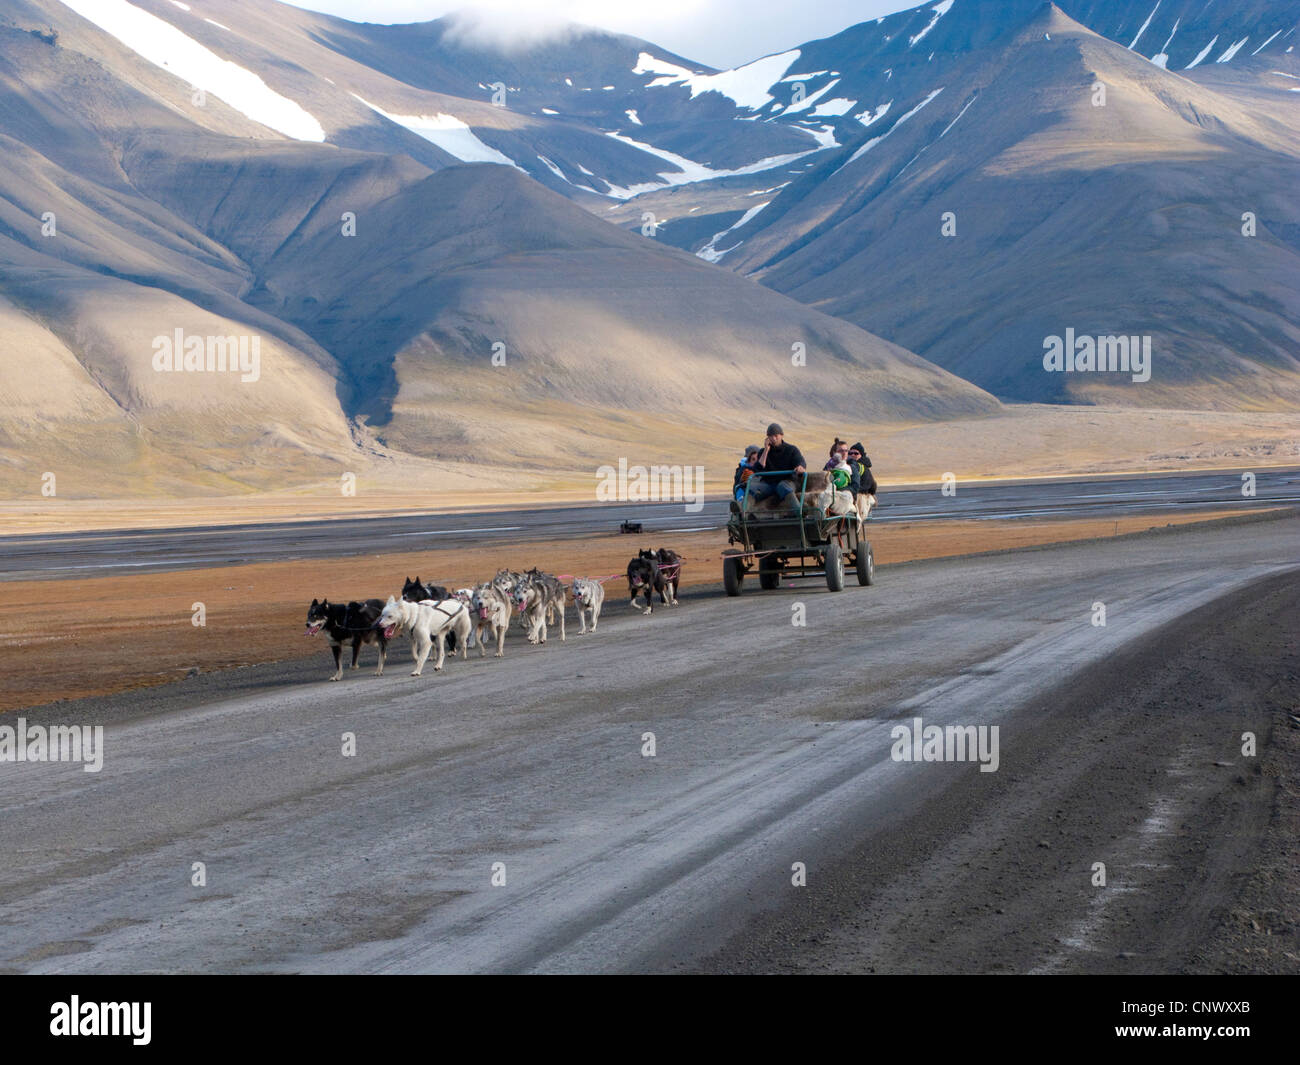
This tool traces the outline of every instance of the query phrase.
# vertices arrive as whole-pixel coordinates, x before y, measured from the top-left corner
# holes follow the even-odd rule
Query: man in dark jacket
[[[757,459],[749,493],[756,505],[774,494],[782,504],[797,489],[793,477],[798,476],[800,480],[806,469],[806,463],[800,451],[795,445],[784,442],[783,428],[778,424],[774,422],[768,426],[763,449]]]

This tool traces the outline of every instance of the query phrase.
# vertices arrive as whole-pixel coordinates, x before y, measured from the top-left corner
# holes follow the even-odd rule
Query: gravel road
[[[105,725],[102,772],[67,764],[0,763],[0,970],[15,972],[857,970],[1069,971],[1113,964],[1121,951],[1140,965],[1195,964],[1186,929],[1211,927],[1215,902],[1246,888],[1274,796],[1241,750],[1241,733],[1254,730],[1264,751],[1282,703],[1296,713],[1296,673],[1274,668],[1297,619],[1276,596],[1300,568],[1300,516],[881,568],[876,586],[831,594],[816,580],[727,600],[714,588],[693,588],[678,607],[639,617],[615,600],[597,634],[531,649],[512,636],[506,658],[450,662],[444,674],[410,678],[404,642],[381,679],[367,668],[327,684],[327,658],[228,671],[125,696],[55,704],[27,714],[30,723]],[[927,725],[1000,727],[999,767],[893,760],[891,729],[919,718]],[[1151,924],[1148,909],[1200,897],[1152,887],[1177,873],[1205,886],[1207,913]],[[1217,626],[1248,614],[1206,666]],[[1091,888],[1092,862],[1106,862],[1111,891]],[[1269,683],[1238,685],[1253,668]]]

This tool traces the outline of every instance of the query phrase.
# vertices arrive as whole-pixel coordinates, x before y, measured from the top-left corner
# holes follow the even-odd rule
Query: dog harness
[[[349,605],[345,607],[345,613],[343,621],[338,627],[345,631],[354,632],[358,632],[369,631],[375,627],[374,624],[356,627],[348,625],[348,621],[351,613],[351,607]]]
[[[456,608],[449,613],[443,610],[440,603],[436,602],[431,602],[433,609],[449,618],[454,618],[460,611],[465,609],[465,604],[456,599]]]

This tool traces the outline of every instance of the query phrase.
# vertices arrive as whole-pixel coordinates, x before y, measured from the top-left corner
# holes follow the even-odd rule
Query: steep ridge
[[[1167,71],[1080,26],[1052,6],[961,66],[908,110],[791,181],[759,215],[729,234],[725,265],[911,348],[1005,398],[1237,409],[1292,409],[1300,399],[1300,368],[1294,355],[1300,332],[1300,218],[1289,190],[1300,177],[1300,128],[1284,77],[1265,87],[1241,69],[1226,90]],[[1150,381],[1132,381],[1127,375],[1044,372],[1044,341],[1071,328],[1080,336],[1151,336],[1153,363]],[[1245,236],[1246,214],[1254,217],[1255,236]]]

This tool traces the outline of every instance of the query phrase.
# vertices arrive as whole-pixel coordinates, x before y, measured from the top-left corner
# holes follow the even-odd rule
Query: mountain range
[[[813,426],[930,424],[999,417],[1006,403],[1040,402],[1199,410],[1293,412],[1300,401],[1297,175],[1298,3],[943,1],[874,20],[730,71],[714,70],[635,38],[576,27],[530,42],[496,43],[467,15],[400,27],[358,24],[262,0],[0,0],[0,485],[27,494],[41,471],[60,469],[73,495],[223,494],[315,483],[358,469],[433,489],[521,482],[630,455],[682,463],[775,417]],[[1149,337],[1151,378],[1044,371],[1044,340],[1065,333]],[[173,337],[256,342],[257,373],[160,371],[157,351]]]

